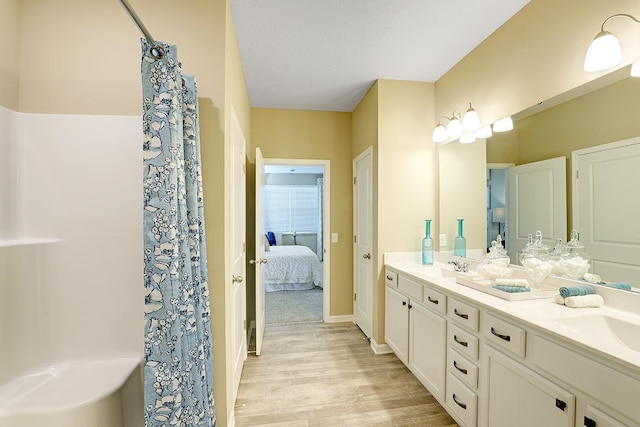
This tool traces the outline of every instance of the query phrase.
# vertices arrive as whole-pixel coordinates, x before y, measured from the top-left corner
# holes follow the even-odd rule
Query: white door
[[[507,225],[507,238],[509,253],[514,264],[518,264],[518,253],[526,245],[529,233],[535,235],[536,231],[541,231],[545,244],[554,246],[557,238],[567,239],[566,165],[565,156],[517,166],[509,167],[507,211],[508,218]]]
[[[373,324],[372,315],[373,308],[372,299],[374,282],[373,275],[372,214],[373,209],[372,192],[372,149],[368,148],[354,160],[354,234],[354,306],[356,323],[367,337],[371,337]]]
[[[234,112],[232,108],[231,121],[231,180],[231,195],[230,236],[232,280],[230,284],[232,301],[232,337],[234,393],[233,398],[234,403],[236,397],[244,362],[247,356],[246,319],[245,241],[245,227],[246,215],[245,206],[246,182],[245,149],[246,145],[244,137]]]
[[[574,227],[579,233],[579,238],[591,260],[593,272],[600,275],[604,280],[640,284],[640,192],[638,188],[640,181],[640,138],[633,139],[577,151],[573,153],[574,176]]]
[[[264,241],[265,237],[264,214],[264,197],[265,171],[264,160],[260,148],[256,148],[256,157],[255,186],[256,197],[255,202],[255,230],[256,234],[255,241],[255,258],[251,261],[255,268],[255,281],[256,323],[256,355],[260,356],[265,326],[265,311],[264,276],[263,271],[264,265],[267,261],[264,256]]]

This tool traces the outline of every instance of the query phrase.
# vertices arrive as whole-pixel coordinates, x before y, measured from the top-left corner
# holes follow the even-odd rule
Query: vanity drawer
[[[450,372],[447,377],[446,388],[447,392],[446,403],[451,412],[455,414],[457,418],[461,421],[464,426],[472,427],[476,426],[477,416],[477,395],[472,391],[453,375]]]
[[[398,282],[398,289],[403,292],[411,298],[418,301],[422,301],[423,293],[423,289],[424,285],[421,283],[408,278],[404,276],[398,276],[397,280]]]
[[[450,346],[447,355],[447,366],[448,372],[452,373],[468,385],[474,389],[477,389],[478,383],[478,376],[479,368],[473,363],[456,351],[457,350]]]
[[[478,360],[478,355],[479,341],[478,337],[469,332],[462,329],[452,324],[449,324],[448,331],[448,335],[450,346],[462,354],[473,360]]]
[[[479,322],[479,310],[476,308],[453,298],[450,298],[448,304],[448,317],[451,319],[475,332],[478,332]]]
[[[385,284],[392,287],[397,288],[398,284],[398,274],[392,270],[386,269],[385,272]]]
[[[443,294],[432,289],[425,285],[424,290],[424,297],[423,301],[425,306],[443,315],[447,314],[446,313],[447,301],[447,297]]]
[[[483,335],[492,343],[516,355],[525,358],[526,331],[518,326],[512,324],[497,318],[489,314],[485,314],[483,325]]]

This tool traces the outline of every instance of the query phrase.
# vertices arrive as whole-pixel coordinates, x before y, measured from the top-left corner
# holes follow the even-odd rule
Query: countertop
[[[457,296],[470,300],[480,307],[489,309],[512,318],[524,324],[544,331],[560,339],[569,341],[575,346],[595,353],[604,358],[640,374],[640,351],[632,350],[619,341],[617,337],[611,334],[597,334],[592,329],[584,333],[580,333],[557,322],[556,319],[595,315],[605,315],[640,326],[640,294],[608,288],[604,290],[595,287],[597,293],[604,297],[605,303],[601,308],[571,308],[554,303],[553,298],[518,301],[507,301],[457,283],[455,277],[447,278],[441,276],[440,268],[453,269],[446,261],[453,258],[436,253],[436,263],[432,266],[421,265],[419,253],[385,253],[384,258],[385,265],[399,272],[430,283],[437,290],[442,290],[453,296]],[[625,308],[636,307],[635,311],[624,310],[614,304],[621,299],[629,300],[633,298],[638,300],[632,304],[625,304]],[[563,285],[562,279],[556,278],[554,284]],[[640,349],[640,334],[638,336],[638,349]],[[577,284],[569,280],[566,285]]]

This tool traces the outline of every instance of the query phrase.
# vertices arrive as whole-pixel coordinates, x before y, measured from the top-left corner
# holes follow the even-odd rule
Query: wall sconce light
[[[589,72],[593,72],[602,71],[613,67],[619,64],[622,59],[621,47],[617,38],[611,33],[604,30],[605,24],[611,19],[615,17],[626,17],[640,24],[640,20],[629,14],[615,14],[605,19],[601,26],[601,30],[596,36],[589,46],[585,56],[584,65],[584,71]],[[640,64],[633,63],[636,68],[640,68]],[[634,67],[632,65],[632,76]],[[639,74],[640,70],[636,70]]]
[[[469,102],[469,107],[462,119],[458,110],[454,110],[451,117],[442,116],[439,120],[437,126],[433,129],[432,140],[435,143],[439,143],[463,137],[463,133],[466,131],[470,131],[472,135],[474,131],[480,128],[480,117],[476,110],[472,106]],[[442,123],[442,118],[448,121],[446,128]],[[467,143],[475,141],[475,136],[473,141],[469,141],[469,137],[465,138],[466,142]]]
[[[513,123],[512,118],[509,116],[495,122],[493,125],[493,131],[496,132],[504,132],[509,131],[513,129]]]

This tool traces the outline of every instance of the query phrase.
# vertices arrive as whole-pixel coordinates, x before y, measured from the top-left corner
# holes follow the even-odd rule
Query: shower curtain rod
[[[132,7],[127,0],[120,0],[120,2],[127,12],[131,18],[135,23],[148,41],[154,46],[157,44]]]

